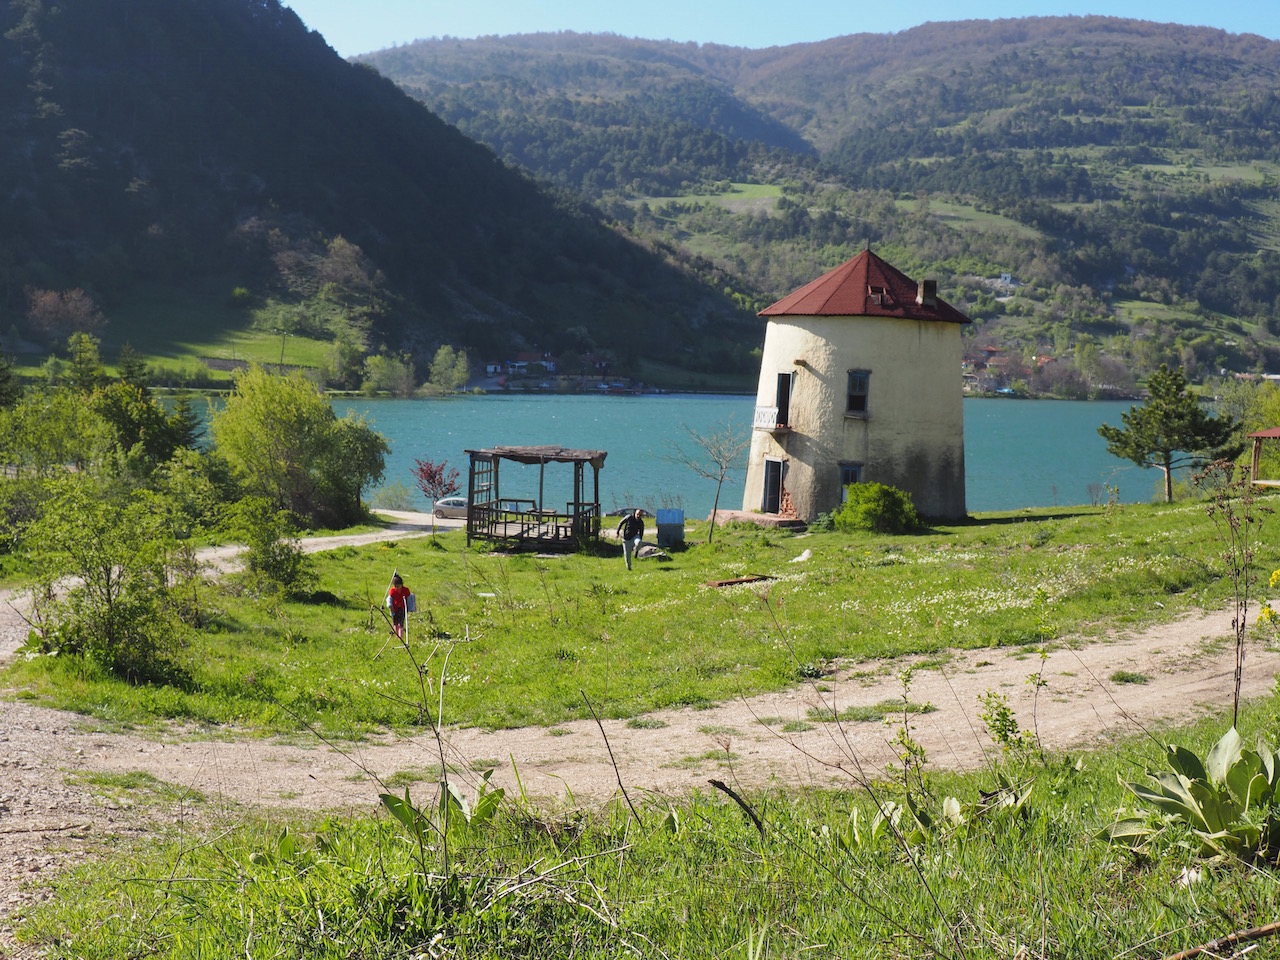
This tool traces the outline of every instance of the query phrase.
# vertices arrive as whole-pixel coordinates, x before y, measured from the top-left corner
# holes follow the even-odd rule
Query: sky
[[[1234,33],[1253,33],[1280,40],[1280,7],[1271,0],[1066,0],[910,0],[898,3],[866,0],[646,0],[620,3],[597,0],[296,0],[283,0],[310,28],[319,31],[338,53],[346,57],[430,37],[473,38],[479,36],[569,30],[582,33],[614,33],[624,36],[760,48],[821,40],[852,33],[894,33],[923,23],[961,20],[1095,14],[1218,28]]]

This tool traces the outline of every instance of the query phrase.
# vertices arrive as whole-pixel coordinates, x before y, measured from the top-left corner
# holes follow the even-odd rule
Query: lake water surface
[[[687,395],[606,396],[556,395],[482,395],[433,400],[339,399],[333,405],[340,415],[350,410],[366,416],[391,444],[384,483],[401,482],[424,510],[427,501],[419,495],[411,474],[415,459],[444,460],[458,469],[464,492],[469,459],[464,450],[504,445],[556,444],[566,447],[606,450],[608,455],[600,475],[602,505],[607,511],[634,503],[649,506],[682,506],[692,518],[710,514],[716,484],[669,460],[671,442],[697,453],[684,427],[706,434],[732,422],[745,433],[752,421],[754,397]],[[1090,484],[1117,486],[1123,502],[1150,501],[1159,481],[1158,474],[1110,456],[1096,428],[1103,422],[1117,424],[1132,403],[986,399],[964,400],[967,504],[971,512],[1090,503]],[[538,497],[539,468],[503,463],[502,492],[505,497]],[[572,467],[552,464],[545,470],[543,497],[548,507],[571,499]],[[738,468],[726,479],[720,502],[721,508],[741,508],[744,471]]]

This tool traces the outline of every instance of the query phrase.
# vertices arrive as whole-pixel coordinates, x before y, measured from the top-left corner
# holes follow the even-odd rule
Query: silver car
[[[442,498],[436,500],[434,506],[434,515],[438,518],[466,519],[468,513],[467,504],[467,498],[463,496],[451,496]]]

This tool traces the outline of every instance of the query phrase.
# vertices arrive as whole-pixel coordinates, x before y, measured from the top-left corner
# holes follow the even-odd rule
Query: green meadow
[[[518,790],[499,796],[474,778],[443,803],[421,770],[391,785],[380,814],[225,811],[193,794],[180,799],[192,818],[180,829],[155,825],[160,841],[120,841],[59,880],[53,899],[27,913],[19,933],[53,957],[770,957],[1154,957],[1271,921],[1280,907],[1280,882],[1266,865],[1205,856],[1185,826],[1153,817],[1158,834],[1137,848],[1101,839],[1109,824],[1145,808],[1125,785],[1162,764],[1162,741],[1178,741],[1203,755],[1230,723],[1229,692],[1218,710],[1198,723],[1068,756],[1041,753],[1011,717],[989,712],[990,764],[972,774],[949,774],[911,747],[911,719],[928,705],[885,701],[844,720],[880,720],[903,747],[899,772],[866,779],[851,762],[845,789],[818,790],[781,781],[746,794],[710,787],[686,796],[620,796],[602,807],[539,804]],[[315,555],[318,587],[304,599],[263,601],[226,580],[206,587],[203,629],[186,637],[171,684],[132,687],[71,659],[35,658],[10,666],[3,680],[11,695],[80,712],[105,725],[165,730],[178,719],[203,736],[275,735],[357,739],[384,728],[419,731],[437,722],[488,727],[549,726],[588,715],[583,691],[603,714],[643,725],[654,708],[702,705],[791,686],[857,662],[985,646],[1029,653],[1175,617],[1193,608],[1220,609],[1229,597],[1217,535],[1202,503],[995,513],[908,537],[780,532],[730,525],[707,544],[705,525],[689,525],[686,548],[626,569],[613,551],[557,556],[495,554],[466,544],[461,531]],[[419,598],[408,641],[444,695],[427,699],[402,653],[392,658],[380,599],[395,568]],[[177,788],[151,778],[113,776],[90,784],[115,803],[123,796],[161,822]],[[1280,736],[1280,699],[1248,704],[1238,725],[1247,742]],[[1277,540],[1265,540],[1257,569],[1280,567]]]
[[[201,629],[187,635],[175,666],[182,682],[161,686],[127,686],[85,660],[40,658],[17,664],[8,677],[22,696],[118,722],[144,725],[176,719],[282,733],[310,724],[332,737],[357,737],[379,727],[403,728],[418,721],[414,676],[398,675],[376,656],[387,640],[379,605],[392,571],[397,569],[417,595],[420,613],[411,621],[411,636],[424,646],[453,645],[445,722],[498,728],[553,724],[585,716],[583,690],[611,717],[634,717],[656,709],[699,705],[788,687],[811,665],[1044,642],[1046,621],[1060,637],[1094,636],[1171,617],[1190,607],[1214,607],[1226,596],[1210,520],[1198,503],[1169,506],[1018,511],[902,538],[823,533],[798,536],[746,526],[722,531],[707,545],[704,526],[690,526],[687,548],[638,565],[631,575],[614,556],[498,554],[467,545],[461,531],[315,555],[320,587],[306,599],[264,602],[227,584],[206,592]],[[762,579],[724,588],[707,584],[754,575]]]

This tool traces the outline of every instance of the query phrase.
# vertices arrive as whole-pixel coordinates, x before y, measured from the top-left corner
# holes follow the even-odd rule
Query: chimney
[[[937,280],[921,280],[918,285],[917,304],[926,307],[936,307],[937,303]]]

